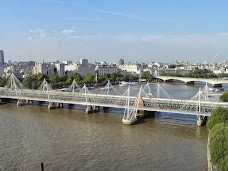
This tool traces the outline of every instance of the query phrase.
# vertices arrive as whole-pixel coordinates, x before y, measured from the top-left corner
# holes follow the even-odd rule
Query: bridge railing
[[[0,98],[9,98],[27,100],[34,100],[41,101],[56,102],[65,103],[80,104],[89,105],[104,106],[124,108],[126,107],[126,96],[109,95],[95,94],[88,94],[76,92],[65,92],[57,91],[53,90],[48,92],[40,90],[18,90],[18,91],[10,89],[6,89],[0,88]],[[185,113],[203,115],[210,115],[211,112],[218,107],[228,108],[228,103],[217,102],[201,101],[199,106],[199,101],[195,100],[168,99],[158,98],[152,98],[142,97],[143,103],[144,105],[138,107],[138,110],[161,111],[171,112],[178,113]],[[133,106],[136,100],[136,97],[129,97],[129,106]],[[87,102],[85,101],[87,97]]]

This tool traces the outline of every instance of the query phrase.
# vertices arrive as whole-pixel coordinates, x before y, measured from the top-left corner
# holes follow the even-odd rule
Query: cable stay
[[[71,85],[67,88],[66,89],[65,91],[70,92],[78,92],[82,89],[81,88],[77,83],[75,79],[74,79]]]
[[[124,115],[122,121],[122,123],[132,125],[130,124],[134,124],[137,120],[137,115],[138,109],[140,102],[141,98],[142,86],[141,86],[136,98],[133,103],[133,105],[131,101],[130,103],[130,87],[129,85],[127,92],[126,106],[124,111]]]
[[[110,82],[110,80],[108,80],[108,82],[105,86],[105,87],[99,89],[99,94],[112,95],[119,95],[119,93]]]
[[[157,86],[157,98],[163,98],[172,99],[172,98],[167,92],[166,90],[165,92],[165,90],[159,83],[158,81]]]

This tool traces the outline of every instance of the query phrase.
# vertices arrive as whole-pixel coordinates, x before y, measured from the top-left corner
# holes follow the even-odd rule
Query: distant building
[[[83,77],[88,74],[95,74],[95,65],[93,64],[88,63],[88,60],[86,59],[81,59],[79,63],[74,63],[69,65],[65,65],[65,72],[69,74],[78,73]]]
[[[69,65],[74,63],[71,61],[66,60],[61,62],[64,63],[65,65]]]
[[[4,64],[4,51],[2,50],[0,50],[0,66],[3,66]]]
[[[122,75],[123,73],[124,72],[131,73],[131,74],[136,76],[141,74],[143,72],[142,67],[142,65],[138,63],[127,63],[129,64],[120,65],[119,68],[120,69],[122,70]]]
[[[46,75],[50,77],[50,76],[54,74],[54,66],[53,64],[41,63],[36,63],[34,68],[33,66],[32,74],[35,74],[36,75],[40,73]]]
[[[58,74],[59,77],[60,75],[60,77],[64,75],[65,73],[65,64],[63,63],[56,63],[55,65],[54,72]]]
[[[120,65],[124,65],[124,60],[122,59],[120,59],[116,61],[116,65],[119,66]]]
[[[96,73],[99,75],[103,75],[109,73],[109,74],[116,73],[118,72],[116,71],[118,71],[116,66],[101,65],[97,65],[95,68]]]

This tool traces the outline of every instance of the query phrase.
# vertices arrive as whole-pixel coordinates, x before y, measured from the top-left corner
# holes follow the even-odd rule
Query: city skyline
[[[117,59],[121,58],[128,62],[132,61],[143,62],[159,61],[160,62],[170,62],[176,60],[203,63],[204,58],[211,62],[216,54],[218,55],[214,62],[220,62],[227,59],[228,51],[226,45],[228,42],[228,24],[224,22],[228,15],[226,8],[228,2],[224,1],[185,1],[175,0],[171,2],[166,0],[156,1],[139,1],[133,0],[119,1],[109,1],[95,0],[91,1],[55,0],[40,0],[36,1],[22,0],[21,1],[11,0],[1,2],[0,13],[1,26],[0,29],[0,49],[4,50],[5,60],[27,61],[31,60],[42,61],[68,60],[77,61],[82,58],[86,58],[90,61],[102,61],[113,62]]]

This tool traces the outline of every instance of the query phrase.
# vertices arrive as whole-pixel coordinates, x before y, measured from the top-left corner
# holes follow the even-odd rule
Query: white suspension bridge
[[[96,112],[99,107],[125,108],[124,113],[122,121],[125,124],[133,124],[137,121],[138,115],[138,111],[167,112],[182,114],[188,114],[197,116],[197,123],[199,126],[204,122],[206,117],[210,115],[213,110],[220,107],[228,108],[228,103],[213,101],[210,99],[209,92],[207,84],[204,88],[200,89],[198,93],[189,100],[185,99],[176,99],[160,97],[162,93],[167,95],[162,88],[158,83],[157,94],[155,98],[150,89],[150,85],[148,82],[143,88],[142,85],[138,91],[138,94],[133,96],[131,92],[135,92],[132,87],[129,86],[125,92],[121,95],[119,95],[115,88],[109,83],[102,89],[101,87],[102,93],[91,93],[85,85],[81,88],[76,84],[75,79],[72,84],[64,91],[55,90],[51,88],[51,87],[45,79],[38,89],[38,90],[27,89],[15,76],[16,75],[11,74],[5,86],[0,88],[0,99],[17,99],[17,106],[24,104],[25,102],[40,101],[48,102],[48,107],[49,109],[53,108],[57,106],[63,106],[63,104],[78,104],[87,106],[86,113],[92,112]]]

